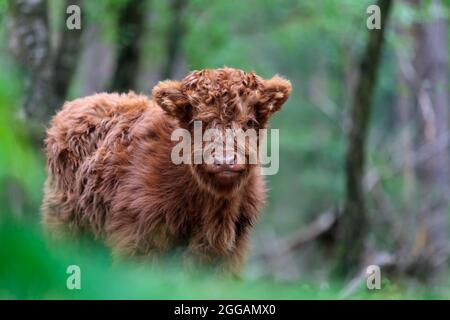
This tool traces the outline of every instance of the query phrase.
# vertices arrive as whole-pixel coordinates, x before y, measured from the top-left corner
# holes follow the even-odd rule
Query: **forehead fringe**
[[[206,69],[198,71],[194,71],[182,80],[183,89],[188,92],[195,92],[218,98],[230,95],[234,96],[236,94],[240,95],[257,90],[262,86],[262,79],[253,72],[248,73],[242,70],[229,68],[223,68],[221,69],[213,69],[215,70]]]

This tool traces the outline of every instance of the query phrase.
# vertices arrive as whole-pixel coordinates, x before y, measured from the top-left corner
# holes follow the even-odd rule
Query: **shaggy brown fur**
[[[203,261],[228,267],[235,271],[240,266],[247,250],[249,230],[256,219],[265,197],[264,180],[257,165],[245,165],[230,176],[213,170],[207,165],[172,164],[170,156],[174,143],[170,137],[174,129],[182,127],[192,131],[192,120],[202,120],[205,128],[265,128],[270,115],[279,110],[290,94],[291,84],[278,76],[266,81],[255,74],[229,68],[195,71],[181,81],[161,81],[153,90],[153,100],[133,93],[119,95],[102,93],[68,102],[54,118],[47,132],[46,151],[48,162],[48,173],[43,204],[43,222],[51,232],[75,234],[88,232],[105,241],[119,256],[154,256],[179,246],[185,247],[187,252]]]

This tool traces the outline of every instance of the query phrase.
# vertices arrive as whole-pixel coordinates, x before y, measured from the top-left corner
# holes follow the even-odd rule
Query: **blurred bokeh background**
[[[362,0],[280,0],[215,1],[197,0],[9,0],[0,2],[0,298],[48,298],[71,297],[94,298],[353,298],[449,298],[450,213],[448,200],[450,193],[449,13],[450,0],[383,0],[379,2],[386,27],[380,31],[367,29],[368,7],[375,2]],[[265,77],[279,74],[291,80],[294,92],[281,112],[274,117],[270,127],[280,129],[280,171],[268,178],[269,200],[253,233],[253,248],[240,281],[201,274],[188,275],[174,265],[137,270],[131,266],[112,266],[107,251],[98,244],[87,241],[78,246],[56,247],[45,240],[39,222],[45,167],[42,146],[43,134],[50,118],[67,100],[104,91],[134,91],[148,95],[159,80],[184,77],[191,70],[225,66],[253,71]],[[79,264],[85,277],[83,289],[75,293],[65,289],[67,264]],[[369,291],[366,287],[365,269],[370,264],[380,265],[382,272],[382,290]],[[68,30],[66,7],[74,4],[81,8],[81,30]]]

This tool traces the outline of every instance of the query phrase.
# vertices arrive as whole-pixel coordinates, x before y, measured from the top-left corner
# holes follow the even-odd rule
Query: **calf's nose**
[[[224,155],[226,156],[220,155],[215,155],[214,158],[214,165],[231,165],[235,164],[235,156],[233,155]]]

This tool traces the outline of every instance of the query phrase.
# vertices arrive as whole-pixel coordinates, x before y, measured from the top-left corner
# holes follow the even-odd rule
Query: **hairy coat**
[[[51,233],[77,234],[87,232],[105,241],[117,256],[157,256],[177,247],[183,247],[189,256],[193,256],[206,263],[217,264],[236,271],[242,263],[248,247],[249,232],[264,202],[265,186],[258,165],[174,165],[170,156],[176,142],[170,140],[173,129],[182,128],[192,131],[192,123],[196,120],[205,124],[204,128],[266,128],[269,115],[279,110],[290,94],[291,87],[289,82],[277,76],[267,81],[254,74],[229,68],[195,71],[181,81],[161,81],[153,90],[153,99],[134,94],[98,94],[68,102],[53,119],[45,140],[48,172],[43,203],[43,223]]]

